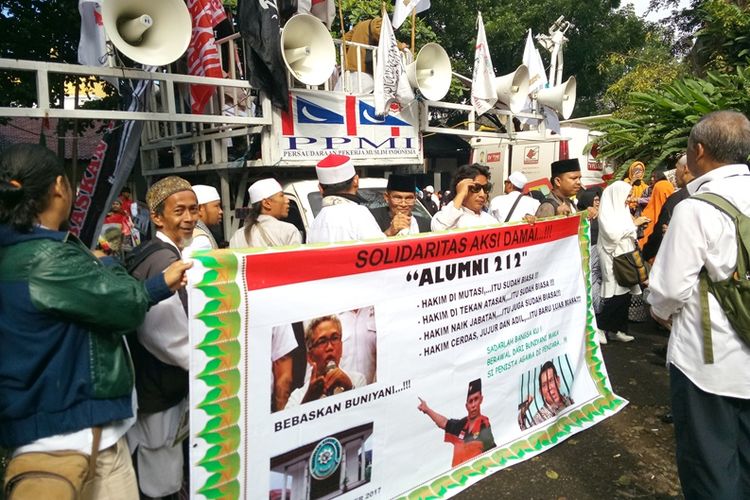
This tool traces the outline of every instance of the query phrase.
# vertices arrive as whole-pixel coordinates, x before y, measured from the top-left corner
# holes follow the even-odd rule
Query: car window
[[[377,208],[382,207],[386,205],[385,201],[383,197],[384,188],[360,188],[358,191],[359,196],[365,200],[364,204],[371,210]],[[315,217],[320,212],[322,205],[322,197],[319,191],[317,191],[308,193],[308,199],[312,211]]]

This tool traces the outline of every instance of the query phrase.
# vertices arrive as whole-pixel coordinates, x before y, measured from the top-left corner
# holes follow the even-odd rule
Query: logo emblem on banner
[[[331,110],[309,101],[298,96],[296,99],[297,101],[297,121],[300,123],[311,124],[344,124],[344,117],[340,114],[336,113]]]
[[[342,447],[340,442],[336,438],[328,437],[318,443],[312,452],[309,463],[309,469],[312,477],[319,481],[327,478],[334,474],[338,468],[342,460]]]

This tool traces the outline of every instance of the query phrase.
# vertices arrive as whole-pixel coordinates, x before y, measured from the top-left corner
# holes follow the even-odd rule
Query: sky
[[[634,4],[636,14],[641,16],[645,13],[648,8],[649,0],[624,0],[621,2],[623,6],[628,3]],[[656,21],[662,18],[667,16],[671,14],[671,9],[666,9],[661,11],[649,13],[647,17],[650,21]],[[680,5],[682,7],[686,7],[690,4],[690,0],[681,0]]]

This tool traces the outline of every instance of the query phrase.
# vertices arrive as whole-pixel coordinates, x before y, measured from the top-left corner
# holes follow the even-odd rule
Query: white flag
[[[310,14],[320,19],[326,26],[330,30],[332,24],[335,16],[335,7],[334,0],[298,0],[298,13],[305,14]]]
[[[493,108],[497,101],[497,97],[494,85],[495,75],[490,53],[487,44],[486,36],[483,22],[481,12],[479,12],[477,22],[478,26],[472,82],[471,97],[472,104],[478,115],[480,115]]]
[[[106,40],[101,13],[101,2],[98,0],[79,0],[79,10],[81,18],[81,31],[78,50],[78,62],[83,65],[98,66],[103,66],[107,64],[106,45]]]
[[[412,10],[416,9],[416,13],[420,13],[430,8],[430,0],[396,0],[394,7],[392,20],[393,28],[398,29],[403,23],[409,15],[411,15]]]
[[[415,98],[407,81],[404,65],[390,21],[386,16],[382,21],[376,61],[374,69],[374,100],[375,110],[378,115],[383,116],[389,113],[391,104],[400,101],[402,105]]]
[[[534,92],[546,86],[548,80],[542,59],[538,50],[535,46],[533,40],[532,31],[529,30],[523,54],[522,63],[526,65],[529,71],[529,93]]]
[[[378,115],[386,115],[391,103],[396,101],[396,97],[401,71],[401,60],[398,47],[392,27],[387,17],[384,17],[381,28],[376,63],[374,69],[374,98],[375,110]]]

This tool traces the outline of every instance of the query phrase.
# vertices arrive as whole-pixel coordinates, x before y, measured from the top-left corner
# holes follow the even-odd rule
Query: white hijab
[[[634,239],[636,235],[636,227],[626,203],[632,187],[629,183],[622,181],[616,181],[604,190],[600,201],[599,216],[599,231],[598,246],[610,254],[614,253],[615,249],[623,238],[629,238]]]

